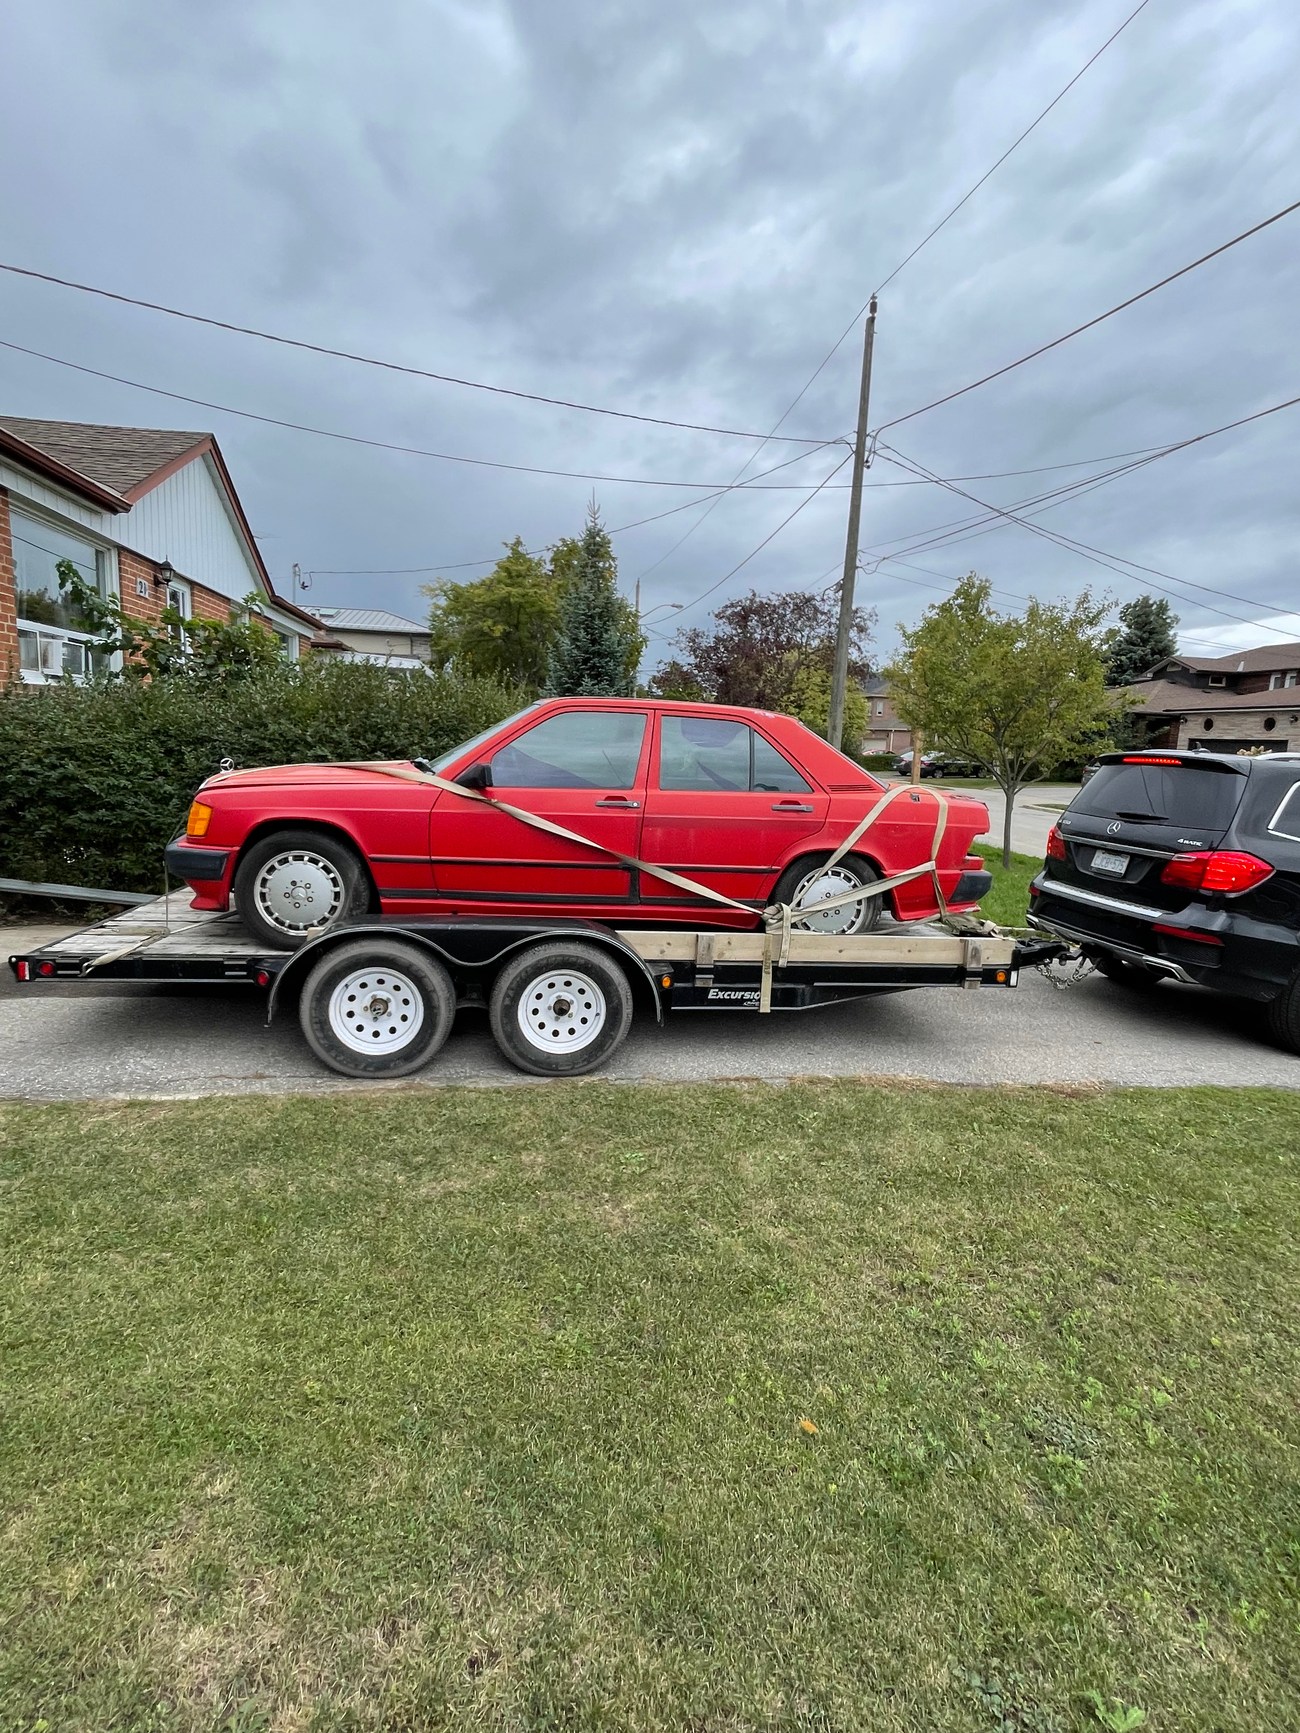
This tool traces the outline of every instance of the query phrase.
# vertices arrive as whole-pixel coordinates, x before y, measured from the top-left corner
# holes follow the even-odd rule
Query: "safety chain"
[[[1049,959],[1035,966],[1054,989],[1064,991],[1074,986],[1095,970],[1094,963],[1081,952],[1074,959],[1067,959],[1058,966],[1057,960]]]

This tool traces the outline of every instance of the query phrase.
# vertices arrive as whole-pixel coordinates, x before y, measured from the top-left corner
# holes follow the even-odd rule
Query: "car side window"
[[[552,788],[579,787],[618,790],[634,788],[646,725],[644,713],[577,710],[553,715],[522,734],[495,754],[491,761],[492,785],[505,788]]]
[[[773,746],[757,733],[753,733],[752,788],[757,791],[780,793],[811,793],[810,786],[801,774]]]
[[[1293,841],[1300,842],[1300,783],[1294,783],[1287,792],[1269,822],[1268,830],[1272,834]]]
[[[807,792],[809,785],[778,752],[746,725],[729,719],[666,715],[661,722],[659,784],[661,790],[692,792]]]

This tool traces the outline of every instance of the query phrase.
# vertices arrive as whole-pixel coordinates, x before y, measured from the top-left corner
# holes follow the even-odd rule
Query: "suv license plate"
[[[1130,855],[1107,852],[1102,850],[1095,850],[1092,859],[1092,866],[1095,871],[1121,876],[1126,872],[1130,859]]]

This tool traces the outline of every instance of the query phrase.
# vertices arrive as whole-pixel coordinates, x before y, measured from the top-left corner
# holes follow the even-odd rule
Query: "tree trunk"
[[[1017,791],[1014,785],[1003,787],[1004,799],[1004,807],[1002,864],[1004,871],[1011,868],[1013,802]]]

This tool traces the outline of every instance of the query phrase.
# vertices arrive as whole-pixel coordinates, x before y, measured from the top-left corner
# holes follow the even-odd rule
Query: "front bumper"
[[[233,850],[194,844],[183,838],[177,838],[166,847],[164,858],[166,870],[171,875],[189,884],[195,892],[193,907],[203,910],[225,910],[228,900],[227,882]]]

